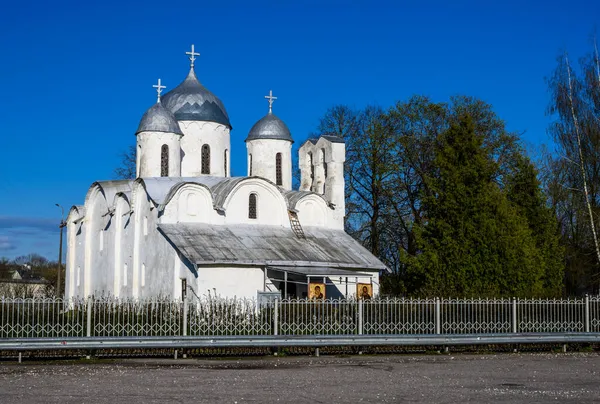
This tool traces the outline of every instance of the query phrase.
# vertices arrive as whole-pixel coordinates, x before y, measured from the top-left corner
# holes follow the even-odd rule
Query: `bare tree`
[[[135,145],[131,145],[126,151],[121,154],[121,163],[114,171],[115,176],[119,179],[132,179],[136,178],[136,149]]]
[[[560,223],[563,240],[566,250],[566,284],[568,293],[582,293],[597,290],[600,280],[600,251],[598,240],[598,214],[600,210],[600,65],[596,43],[593,52],[580,60],[579,74],[573,67],[564,53],[557,58],[557,65],[551,77],[547,79],[551,95],[548,112],[554,119],[549,129],[556,146],[555,153],[546,159],[545,185]]]

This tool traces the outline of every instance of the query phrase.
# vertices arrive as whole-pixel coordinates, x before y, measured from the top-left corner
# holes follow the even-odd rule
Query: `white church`
[[[358,284],[371,284],[374,296],[379,292],[379,273],[389,269],[344,231],[345,202],[344,191],[344,175],[345,145],[343,139],[330,136],[307,140],[299,149],[301,184],[299,190],[292,190],[292,137],[287,125],[272,112],[273,95],[268,95],[269,111],[250,130],[246,139],[248,175],[244,177],[230,177],[230,119],[221,100],[200,83],[194,71],[194,62],[197,55],[193,46],[189,56],[192,68],[182,83],[161,97],[162,84],[157,84],[158,100],[142,117],[136,132],[136,179],[94,182],[86,193],[84,204],[71,207],[67,220],[67,267],[65,288],[66,298],[96,295],[137,298],[160,296],[179,298],[186,294],[257,299],[263,295],[289,297],[306,297],[309,283],[326,284],[326,298],[353,297]]]

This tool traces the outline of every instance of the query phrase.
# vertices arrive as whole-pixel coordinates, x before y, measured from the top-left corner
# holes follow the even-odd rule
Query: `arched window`
[[[311,169],[311,181],[314,180],[314,167],[312,151],[308,153],[308,158]]]
[[[250,154],[249,157],[249,176],[252,176],[253,167],[252,166],[253,161],[252,160],[252,154]]]
[[[282,157],[281,153],[277,153],[276,156],[276,185],[282,185]]]
[[[253,193],[252,192],[249,196],[249,206],[248,215],[249,219],[257,219],[257,195]]]
[[[169,174],[169,163],[168,158],[169,150],[168,145],[164,144],[161,148],[161,177],[167,177]]]
[[[228,172],[227,167],[228,169],[227,160],[227,148],[224,152],[224,176],[226,177],[228,176]]]
[[[210,146],[206,144],[205,143],[202,147],[201,152],[201,173],[204,174],[210,174]]]
[[[138,145],[136,155],[136,178],[138,178],[140,177],[140,173],[141,163],[140,165],[141,157],[141,145]]]
[[[327,164],[325,160],[325,149],[322,149],[321,152],[322,158],[322,162],[324,170],[324,178],[326,179],[328,174],[327,169]]]

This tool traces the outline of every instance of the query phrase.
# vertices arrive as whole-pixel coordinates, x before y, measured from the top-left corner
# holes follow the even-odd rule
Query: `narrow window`
[[[249,176],[252,176],[252,168],[253,170],[252,163],[253,163],[252,158],[252,154],[250,154],[249,157]]]
[[[207,143],[202,146],[201,155],[201,173],[204,174],[210,174],[210,147]]]
[[[257,198],[256,194],[253,193],[249,195],[249,210],[248,217],[251,219],[257,219]]]
[[[227,167],[228,167],[227,162],[227,148],[224,152],[224,176],[226,177],[228,176],[228,172]]]
[[[282,185],[282,158],[281,153],[277,153],[276,156],[276,185]]]
[[[327,168],[327,162],[325,160],[325,149],[322,149],[322,160],[324,171],[324,175],[325,179],[326,179],[328,175]]]
[[[167,177],[169,174],[169,164],[168,157],[169,151],[168,147],[165,143],[161,148],[161,177]]]
[[[138,145],[136,156],[136,178],[140,177],[140,170],[141,166],[140,162],[141,158],[141,145]]]
[[[314,180],[314,170],[313,157],[312,153],[308,153],[309,162],[311,169],[311,180]]]

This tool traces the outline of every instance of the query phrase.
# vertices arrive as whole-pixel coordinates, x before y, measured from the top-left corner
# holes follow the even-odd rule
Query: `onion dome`
[[[184,81],[178,86],[164,95],[162,98],[162,103],[174,116],[176,120],[180,121],[184,120],[195,121],[207,121],[219,123],[231,128],[229,118],[224,106],[220,99],[202,85],[198,80],[192,68]]]
[[[177,121],[171,112],[164,107],[160,101],[156,103],[144,113],[137,130],[136,134],[147,131],[172,133],[182,135],[184,135]]]
[[[246,137],[246,142],[251,140],[262,139],[269,139],[284,140],[293,142],[290,131],[286,124],[279,118],[271,112],[270,112],[257,122],[254,125],[251,129],[247,138]]]

